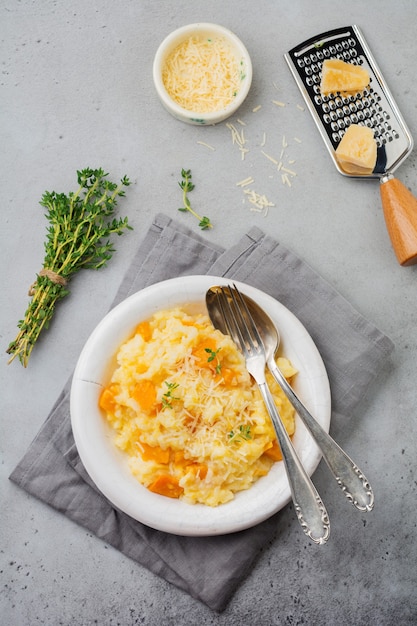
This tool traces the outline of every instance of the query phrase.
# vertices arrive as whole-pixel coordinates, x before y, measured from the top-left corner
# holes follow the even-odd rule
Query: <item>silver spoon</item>
[[[359,468],[314,418],[298,397],[279,369],[275,360],[275,355],[280,342],[280,335],[274,323],[264,310],[254,301],[242,293],[245,302],[262,338],[264,344],[268,368],[297,412],[300,418],[308,429],[311,435],[318,446],[324,459],[340,487],[349,501],[360,511],[371,511],[374,505],[374,494],[369,482]],[[210,318],[215,326],[227,335],[227,330],[214,311],[209,311]]]
[[[244,356],[247,370],[253,378],[257,384],[272,422],[281,451],[296,514],[303,530],[307,536],[317,544],[322,545],[330,538],[330,524],[327,512],[321,499],[309,476],[306,472],[293,446],[290,438],[282,422],[265,378],[266,360],[266,354],[261,336],[249,313],[244,299],[235,287],[211,287],[206,294],[207,308],[215,326],[218,319],[222,320],[220,330],[225,329]]]

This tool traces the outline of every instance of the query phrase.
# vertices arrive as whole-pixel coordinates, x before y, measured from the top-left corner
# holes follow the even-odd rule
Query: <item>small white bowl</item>
[[[238,37],[228,29],[219,25],[208,23],[196,23],[181,27],[168,35],[160,45],[155,56],[153,66],[153,78],[156,90],[163,105],[175,118],[187,123],[197,125],[212,125],[220,122],[234,114],[244,101],[249,91],[252,80],[252,65],[250,57],[246,48]],[[240,86],[232,102],[223,108],[211,112],[192,111],[182,107],[170,96],[164,84],[162,76],[167,59],[174,49],[193,35],[202,36],[212,39],[223,39],[228,45],[236,58],[240,73]]]

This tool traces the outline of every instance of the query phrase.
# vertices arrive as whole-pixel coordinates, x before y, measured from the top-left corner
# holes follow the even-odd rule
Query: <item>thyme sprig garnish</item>
[[[47,329],[54,313],[57,302],[69,294],[67,284],[70,278],[81,269],[98,269],[106,265],[113,255],[114,249],[110,239],[113,234],[121,235],[125,229],[131,229],[127,218],[112,218],[117,204],[117,198],[125,195],[124,188],[131,183],[125,175],[118,185],[107,179],[108,174],[102,169],[87,168],[77,172],[78,190],[68,194],[52,192],[45,192],[39,204],[47,209],[45,215],[49,223],[45,245],[45,253],[43,267],[29,293],[32,297],[24,317],[18,324],[20,331],[14,341],[10,343],[7,353],[12,355],[9,363],[17,356],[25,368],[34,346],[42,331]]]
[[[250,425],[240,425],[237,431],[233,431],[233,430],[228,433],[229,441],[229,443],[236,442],[240,440],[248,440],[252,439],[251,429]]]
[[[167,387],[167,391],[163,394],[162,399],[162,404],[164,408],[172,408],[172,401],[175,400],[179,400],[180,398],[172,395],[172,392],[179,387],[179,384],[166,381],[165,380],[165,384]]]
[[[215,368],[216,373],[219,374],[221,373],[221,364],[217,356],[221,348],[220,348],[215,351],[209,348],[205,348],[205,352],[207,352],[209,356],[208,357],[207,362],[210,363],[214,361],[216,358],[217,362]]]
[[[196,187],[192,181],[192,176],[190,168],[189,170],[182,169],[181,172],[182,180],[178,183],[183,192],[182,196],[183,198],[183,207],[181,207],[177,210],[184,212],[189,212],[195,217],[199,220],[199,225],[202,230],[205,230],[213,227],[213,226],[209,218],[205,216],[203,218],[199,215],[192,209],[190,201],[188,197],[188,193],[192,191]]]

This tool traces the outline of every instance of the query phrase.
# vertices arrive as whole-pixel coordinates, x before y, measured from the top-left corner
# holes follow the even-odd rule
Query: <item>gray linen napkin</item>
[[[162,214],[158,214],[143,241],[118,291],[114,305],[133,293],[156,282],[177,276],[203,274],[226,276],[252,285],[272,295],[294,313],[307,328],[323,357],[331,383],[333,411],[341,415],[350,415],[367,390],[393,349],[393,343],[362,316],[339,294],[304,262],[290,251],[255,226],[228,251],[196,234]],[[68,381],[42,428],[25,455],[10,476],[11,480],[33,495],[47,503],[153,572],[217,611],[223,610],[241,581],[247,576],[261,551],[274,539],[278,514],[253,528],[225,536],[207,537],[181,537],[154,530],[136,521],[113,507],[98,491],[84,469],[75,447],[70,424],[69,397],[70,381]]]

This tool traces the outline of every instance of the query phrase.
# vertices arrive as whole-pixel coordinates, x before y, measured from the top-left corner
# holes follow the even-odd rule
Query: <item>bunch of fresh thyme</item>
[[[77,172],[79,188],[75,193],[66,194],[46,191],[39,204],[46,208],[46,217],[50,224],[47,233],[43,267],[29,293],[32,297],[23,319],[17,324],[20,331],[14,341],[10,343],[7,353],[12,355],[9,362],[18,357],[21,363],[26,367],[33,348],[42,330],[47,329],[54,312],[56,303],[70,292],[66,286],[71,276],[83,268],[98,269],[107,264],[115,250],[108,238],[114,234],[121,235],[124,229],[131,229],[127,218],[112,219],[117,203],[117,198],[125,195],[124,187],[130,184],[129,180],[125,175],[118,185],[108,180],[104,170],[87,168]]]

